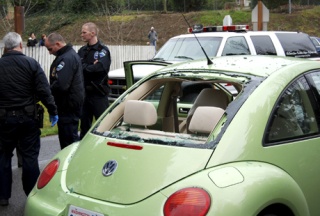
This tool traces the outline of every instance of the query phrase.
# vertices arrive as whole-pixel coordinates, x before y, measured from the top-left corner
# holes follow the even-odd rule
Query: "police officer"
[[[93,23],[89,22],[84,24],[81,31],[81,37],[84,42],[87,42],[87,44],[79,49],[78,53],[81,58],[83,67],[83,71],[85,87],[85,100],[81,120],[81,129],[80,138],[82,139],[92,125],[93,118],[94,116],[96,120],[107,109],[109,105],[108,100],[108,91],[109,91],[107,82],[108,80],[108,74],[111,62],[110,52],[107,46],[103,45],[98,39],[98,30],[97,26]]]
[[[23,48],[21,36],[14,32],[9,32],[4,36],[3,41],[6,51],[0,59],[0,205],[5,206],[9,204],[9,198],[11,197],[12,177],[11,160],[14,148],[18,148],[22,158],[22,181],[25,194],[28,195],[34,186],[40,173],[38,161],[38,157],[40,148],[40,134],[39,123],[36,118],[36,103],[39,99],[46,107],[50,115],[53,127],[56,123],[58,118],[56,105],[50,91],[50,87],[45,74],[38,62],[32,58],[25,56],[22,51]]]
[[[52,33],[45,39],[45,45],[50,54],[52,54],[56,56],[50,67],[50,80],[51,90],[57,105],[59,114],[58,129],[58,134],[61,150],[70,144],[79,140],[78,129],[84,97],[84,88],[82,70],[82,66],[80,58],[70,44],[66,44],[64,39],[59,33]]]

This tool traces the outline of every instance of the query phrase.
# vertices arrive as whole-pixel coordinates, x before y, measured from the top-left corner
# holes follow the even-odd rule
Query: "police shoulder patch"
[[[97,60],[99,56],[99,52],[97,50],[94,54],[94,59]]]
[[[99,53],[99,57],[101,58],[105,56],[107,52],[105,49],[102,49]]]
[[[62,61],[61,61],[56,68],[56,71],[60,71],[65,65],[66,64]]]

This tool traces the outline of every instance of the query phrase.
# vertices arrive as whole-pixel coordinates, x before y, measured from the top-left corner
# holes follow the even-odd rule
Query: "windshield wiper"
[[[176,56],[173,58],[179,58],[184,59],[195,60],[193,58],[186,56]]]

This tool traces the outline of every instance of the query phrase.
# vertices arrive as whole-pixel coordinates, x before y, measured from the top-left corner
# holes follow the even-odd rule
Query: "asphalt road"
[[[12,191],[12,195],[9,201],[9,206],[4,207],[0,205],[0,216],[23,216],[24,208],[25,203],[27,198],[23,191],[22,187],[21,176],[21,168],[18,168],[17,163],[17,158],[15,154],[12,159],[13,180]],[[41,138],[41,148],[40,150],[39,161],[41,171],[48,162],[60,149],[59,141],[57,136],[50,136],[48,137]]]

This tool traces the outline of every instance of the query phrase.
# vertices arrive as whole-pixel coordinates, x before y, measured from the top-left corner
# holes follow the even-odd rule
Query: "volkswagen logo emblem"
[[[115,160],[109,160],[103,167],[102,172],[103,176],[107,176],[106,177],[110,176],[116,171],[118,164]]]

